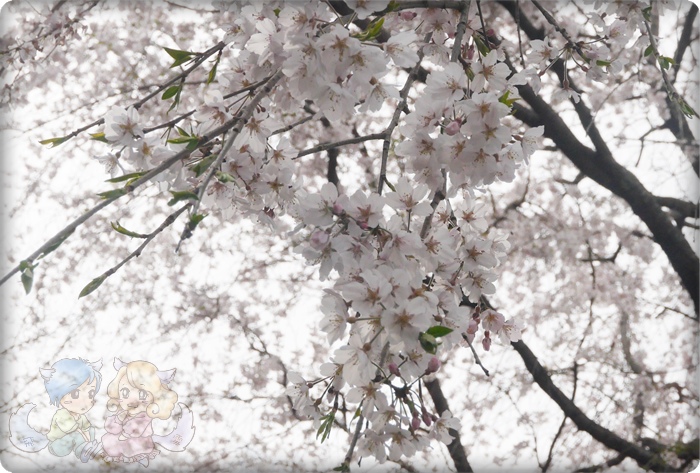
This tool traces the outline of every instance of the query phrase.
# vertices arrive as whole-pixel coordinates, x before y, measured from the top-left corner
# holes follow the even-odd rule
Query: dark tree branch
[[[542,472],[546,473],[550,466],[553,460],[553,454],[556,443],[562,433],[566,423],[568,417],[565,415],[551,443],[546,462],[541,467]],[[571,401],[574,402],[576,393],[578,378],[578,366],[576,361],[574,361],[573,370],[573,388],[571,397]]]
[[[449,434],[455,438],[448,446],[449,453],[454,462],[455,466],[457,472],[474,472],[469,464],[462,445],[459,432],[453,429],[449,429]],[[445,410],[449,410],[448,404],[437,378],[433,380],[425,383],[425,385],[432,399],[437,411],[441,415]]]
[[[694,26],[695,19],[698,13],[698,6],[692,3],[687,14],[679,40],[676,51],[673,58],[674,62],[673,68],[674,72],[674,76],[671,78],[674,83],[680,69],[680,64],[687,48],[689,47]]]
[[[529,109],[514,103],[515,116],[531,127],[545,125],[544,135],[552,139],[562,151],[580,171],[627,202],[635,214],[641,218],[652,233],[655,240],[665,252],[671,264],[694,302],[696,313],[700,304],[698,293],[698,272],[699,260],[680,229],[674,226],[653,195],[646,189],[632,173],[615,161],[610,150],[600,134],[587,107],[580,101],[575,106],[584,127],[589,130],[589,136],[597,149],[592,150],[580,142],[555,110],[526,85],[519,87],[522,98],[533,108]]]
[[[678,141],[679,145],[691,163],[696,174],[700,175],[700,148],[695,141],[690,127],[685,116],[680,110],[679,106],[667,94],[666,101],[669,111],[670,117],[663,126],[671,131]],[[518,21],[521,28],[531,40],[536,39],[545,40],[545,30],[534,25],[520,8],[518,2],[501,0],[497,2],[506,9],[514,19]],[[550,69],[562,80],[566,73],[563,61],[557,60]],[[675,57],[682,57],[685,48],[682,35],[674,60],[677,64],[681,61],[676,61]],[[697,13],[697,8],[694,4],[690,9],[689,16]],[[582,101],[579,101],[580,106],[585,107]],[[692,21],[688,27],[692,28]],[[686,40],[690,43],[690,37]],[[572,89],[577,90],[573,85]],[[584,122],[584,127],[588,126]]]
[[[697,204],[677,198],[655,196],[657,203],[662,206],[677,212],[679,214],[684,218],[698,218],[699,214],[699,209]]]
[[[578,469],[573,473],[595,473],[616,465],[620,464],[628,456],[620,454],[601,464],[595,465]]]
[[[667,463],[658,455],[652,453],[626,440],[592,420],[571,401],[553,382],[546,370],[539,362],[537,358],[522,340],[510,343],[523,359],[526,367],[542,390],[560,407],[566,416],[572,420],[579,429],[586,432],[607,447],[635,460],[639,466],[647,470],[669,472],[680,471]]]
[[[337,187],[339,187],[339,178],[337,172],[338,157],[340,153],[339,148],[332,148],[328,150],[328,156],[329,160],[328,163],[327,178],[329,182],[334,184]]]

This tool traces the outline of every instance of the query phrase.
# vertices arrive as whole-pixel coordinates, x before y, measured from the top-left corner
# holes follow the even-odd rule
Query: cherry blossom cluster
[[[98,2],[94,1],[77,3],[66,8],[53,8],[48,5],[38,6],[32,18],[23,18],[22,21],[28,23],[22,36],[15,37],[13,42],[7,41],[0,45],[0,66],[4,72],[2,79],[2,86],[6,89],[10,89],[10,83],[20,75],[25,64],[38,59],[43,60],[50,55],[54,48],[64,45],[72,40],[79,39],[85,30],[85,26],[81,22],[89,11],[93,9]],[[2,94],[2,104],[9,100],[11,94]],[[13,11],[10,5],[5,12],[11,18]]]
[[[558,58],[564,60],[568,69],[581,69],[589,80],[604,82],[617,75],[628,65],[638,60],[638,51],[643,50],[647,56],[652,54],[649,33],[645,25],[655,15],[661,15],[667,9],[676,10],[678,1],[674,0],[655,1],[644,0],[605,2],[598,0],[587,0],[583,2],[592,6],[594,11],[589,13],[587,24],[593,29],[585,32],[585,40],[579,40],[579,29],[583,29],[582,25],[570,24],[563,18],[561,24],[552,19],[550,27],[556,31],[545,40],[532,40],[528,59],[539,71],[538,77],[543,75]],[[555,91],[554,98],[570,98],[576,102],[580,100],[580,92],[572,87],[568,74],[562,78],[562,87]],[[534,81],[532,85],[539,91],[539,81]]]
[[[320,2],[238,2],[214,5],[227,10],[232,21],[224,26],[224,41],[236,54],[217,61],[216,80],[208,85],[202,104],[180,122],[166,128],[165,141],[154,132],[159,126],[146,127],[135,108],[114,108],[105,116],[103,140],[114,146],[111,152],[98,158],[110,173],[142,173],[160,166],[176,152],[190,148],[193,152],[155,177],[170,192],[185,192],[208,212],[247,212],[272,225],[285,213],[298,220],[299,252],[311,263],[319,266],[321,279],[334,280],[320,303],[324,317],[320,324],[334,350],[332,361],[321,367],[321,378],[309,381],[299,374],[290,372],[288,393],[298,414],[313,417],[321,431],[330,430],[338,410],[357,404],[358,452],[381,461],[401,459],[427,447],[430,437],[450,444],[450,429],[459,429],[459,421],[448,412],[434,413],[424,401],[424,384],[440,369],[440,358],[456,345],[471,345],[481,329],[481,346],[488,351],[494,335],[506,343],[519,340],[521,326],[493,309],[482,309],[482,298],[495,293],[496,267],[507,253],[506,236],[488,227],[478,192],[495,181],[509,182],[537,148],[542,127],[522,132],[509,117],[512,104],[518,97],[516,86],[536,76],[535,69],[515,73],[507,64],[503,50],[471,27],[470,13],[430,8],[377,14],[364,31],[351,21],[371,17],[373,12],[393,9],[388,1],[346,2],[355,12],[343,17]],[[382,178],[390,192],[358,190],[348,194],[330,182],[315,191],[305,185],[298,155],[306,142],[280,111],[303,110],[311,104],[331,123],[350,120],[358,114],[404,112],[394,135],[402,136],[382,159],[400,161],[405,172]],[[229,123],[241,123],[205,146],[196,146],[200,138]],[[398,82],[409,88],[419,65],[426,70],[425,85],[412,86],[410,96],[399,92]],[[274,77],[278,81],[264,97],[260,91]],[[393,33],[384,42],[377,40],[382,27]],[[391,141],[394,128],[389,127],[385,139]],[[254,105],[245,116],[245,103]]]

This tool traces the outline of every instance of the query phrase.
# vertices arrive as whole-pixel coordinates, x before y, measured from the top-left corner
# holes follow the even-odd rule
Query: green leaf
[[[647,56],[651,55],[654,50],[653,46],[651,45],[650,45],[645,49],[644,53],[644,57],[649,57]]]
[[[683,114],[688,118],[698,117],[699,115],[697,113],[683,98],[679,97],[678,100],[679,105]]]
[[[217,61],[209,72],[208,74],[206,83],[207,85],[214,81],[216,76],[217,69],[218,63],[218,59]]]
[[[478,32],[475,32],[472,37],[473,38],[478,50],[482,56],[486,56],[491,51],[487,44],[485,43]]]
[[[600,60],[596,60],[596,65],[603,67],[606,67],[611,65],[611,63],[610,61]]]
[[[21,274],[21,279],[25,292],[25,294],[29,294],[31,291],[32,286],[33,282],[33,271],[29,270],[30,271],[23,271]]]
[[[336,471],[344,473],[348,473],[351,471],[349,465],[343,464],[341,464],[341,465],[334,468],[333,469],[332,471]]]
[[[519,100],[517,97],[512,99],[509,99],[510,93],[511,92],[507,90],[499,99],[499,101],[510,108],[511,108],[514,103]]]
[[[150,171],[141,171],[143,172],[139,172],[131,173],[120,176],[106,180],[105,182],[113,183],[117,183],[139,178],[146,174]]]
[[[185,137],[189,137],[190,135],[182,128],[176,125],[175,127],[178,132],[179,135]]]
[[[197,226],[207,215],[208,214],[200,214],[194,213],[196,214],[192,214],[188,223],[188,227],[190,230],[194,230]]]
[[[437,339],[433,336],[425,332],[421,332],[419,336],[419,341],[423,349],[427,352],[431,354],[436,354],[438,346]]]
[[[164,47],[164,50],[175,60],[170,68],[176,67],[190,60],[196,53],[187,51],[173,49]]]
[[[192,137],[194,138],[190,140],[186,147],[186,149],[191,151],[196,149],[199,144],[199,137]]]
[[[454,330],[447,327],[441,326],[434,326],[427,329],[425,333],[432,336],[436,338],[439,338],[447,335],[452,332]]]
[[[643,9],[642,12],[645,20],[649,22],[651,21],[651,17],[652,7],[650,6]]]
[[[183,50],[178,50],[165,47],[163,48],[173,59],[178,60],[185,58],[187,58],[195,54],[195,53]]]
[[[660,65],[663,69],[667,70],[671,67],[670,66],[675,64],[675,62],[672,58],[664,56],[659,56],[658,59]]]
[[[127,194],[128,192],[126,188],[119,188],[121,189],[117,189],[99,193],[97,195],[106,200],[111,199],[115,199]]]
[[[191,191],[170,191],[173,197],[168,203],[169,206],[173,206],[178,202],[185,200],[197,200],[199,199],[197,194]]]
[[[182,144],[187,143],[187,149],[192,149],[196,148],[196,147],[199,142],[199,137],[193,136],[179,136],[181,137],[172,138],[167,140],[168,143],[178,144]]]
[[[383,26],[384,21],[384,17],[382,17],[370,23],[368,33],[368,40],[375,39],[381,32],[381,30]]]
[[[167,140],[168,143],[178,144],[182,144],[187,143],[186,150],[192,150],[196,149],[199,143],[199,137],[195,136],[182,136]]]
[[[165,100],[169,99],[173,97],[180,92],[181,89],[181,85],[177,85],[169,87],[165,90],[161,97],[162,100]]]
[[[169,108],[168,111],[169,112],[174,109],[179,105],[182,91],[182,87],[183,83],[181,81],[181,83],[176,91],[173,102]]]
[[[97,133],[91,133],[90,135],[92,140],[100,141],[105,143],[109,143],[110,142],[106,139],[105,134],[104,132],[99,132]]]
[[[53,138],[43,140],[39,141],[40,144],[45,145],[49,145],[49,148],[53,148],[58,146],[71,138],[70,134],[68,136]]]
[[[366,41],[371,40],[377,37],[381,32],[382,27],[384,22],[384,18],[382,17],[372,21],[363,32],[352,35],[360,41]]]
[[[397,0],[391,0],[387,7],[387,10],[390,12],[397,10],[399,8],[400,4]]]
[[[213,154],[203,158],[195,164],[188,168],[195,173],[196,177],[198,177],[204,173],[211,165],[216,159],[217,155]]]
[[[54,251],[71,235],[72,235],[75,229],[71,229],[71,230],[66,232],[66,233],[59,236],[56,241],[46,248],[38,258],[42,258]]]
[[[86,296],[93,292],[103,283],[106,278],[107,277],[103,275],[94,279],[83,288],[79,295],[79,298]]]
[[[322,417],[322,422],[319,428],[318,428],[316,437],[321,436],[321,444],[329,437],[333,425],[335,412],[331,411],[330,413]]]
[[[116,222],[110,222],[113,229],[119,233],[120,233],[133,238],[140,238],[144,239],[149,237],[149,235],[141,234],[128,230],[120,225],[118,221]]]
[[[37,266],[32,264],[26,260],[22,260],[19,265],[19,268],[21,272],[21,281],[23,285],[26,294],[30,294],[33,282],[33,269]]]
[[[221,171],[216,171],[215,176],[219,182],[224,183],[235,182],[235,177],[232,175],[228,173]]]

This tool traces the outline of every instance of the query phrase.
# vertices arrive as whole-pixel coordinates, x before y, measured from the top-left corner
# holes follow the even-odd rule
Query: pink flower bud
[[[467,51],[466,55],[468,60],[471,61],[473,60],[475,51],[474,45],[470,45]]]
[[[361,221],[357,223],[363,231],[369,229],[367,222]]]
[[[425,374],[429,374],[437,372],[440,368],[441,364],[440,360],[436,357],[432,357],[429,361],[428,366],[425,372]]]
[[[403,20],[409,21],[414,19],[417,15],[417,13],[410,11],[402,11],[399,15],[399,17]]]
[[[318,251],[322,250],[328,243],[330,238],[329,234],[324,231],[317,230],[312,233],[310,240],[310,244],[312,248]]]
[[[401,375],[398,367],[397,364],[392,362],[393,363],[389,363],[388,368],[390,373],[395,376],[400,377]]]
[[[342,215],[344,212],[343,206],[336,202],[337,203],[334,203],[332,207],[332,211],[334,215]]]
[[[486,335],[482,341],[482,345],[485,351],[489,351],[490,349],[491,344],[491,340],[489,335],[487,331],[486,334]]]
[[[469,322],[467,330],[466,329],[467,334],[473,335],[477,332],[479,327],[479,323],[478,320],[471,319]]]
[[[423,412],[421,417],[423,421],[427,427],[430,427],[432,423],[432,419],[428,412],[423,409]]]
[[[411,423],[411,427],[413,430],[417,430],[420,426],[421,420],[418,416],[416,416],[412,418]]]
[[[454,136],[456,134],[460,131],[461,124],[461,120],[454,120],[448,125],[444,128],[445,133],[450,136]]]
[[[472,344],[475,338],[475,334],[471,333],[466,333],[467,340],[469,344]]]

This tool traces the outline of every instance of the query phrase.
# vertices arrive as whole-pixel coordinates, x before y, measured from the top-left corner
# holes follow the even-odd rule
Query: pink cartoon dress
[[[155,445],[152,439],[153,431],[151,424],[152,418],[148,416],[146,412],[141,412],[131,417],[123,410],[119,410],[116,414],[107,418],[105,422],[105,428],[107,432],[101,439],[106,461],[123,462],[127,463],[136,462],[148,465],[148,461],[156,457],[160,451],[155,449]]]

